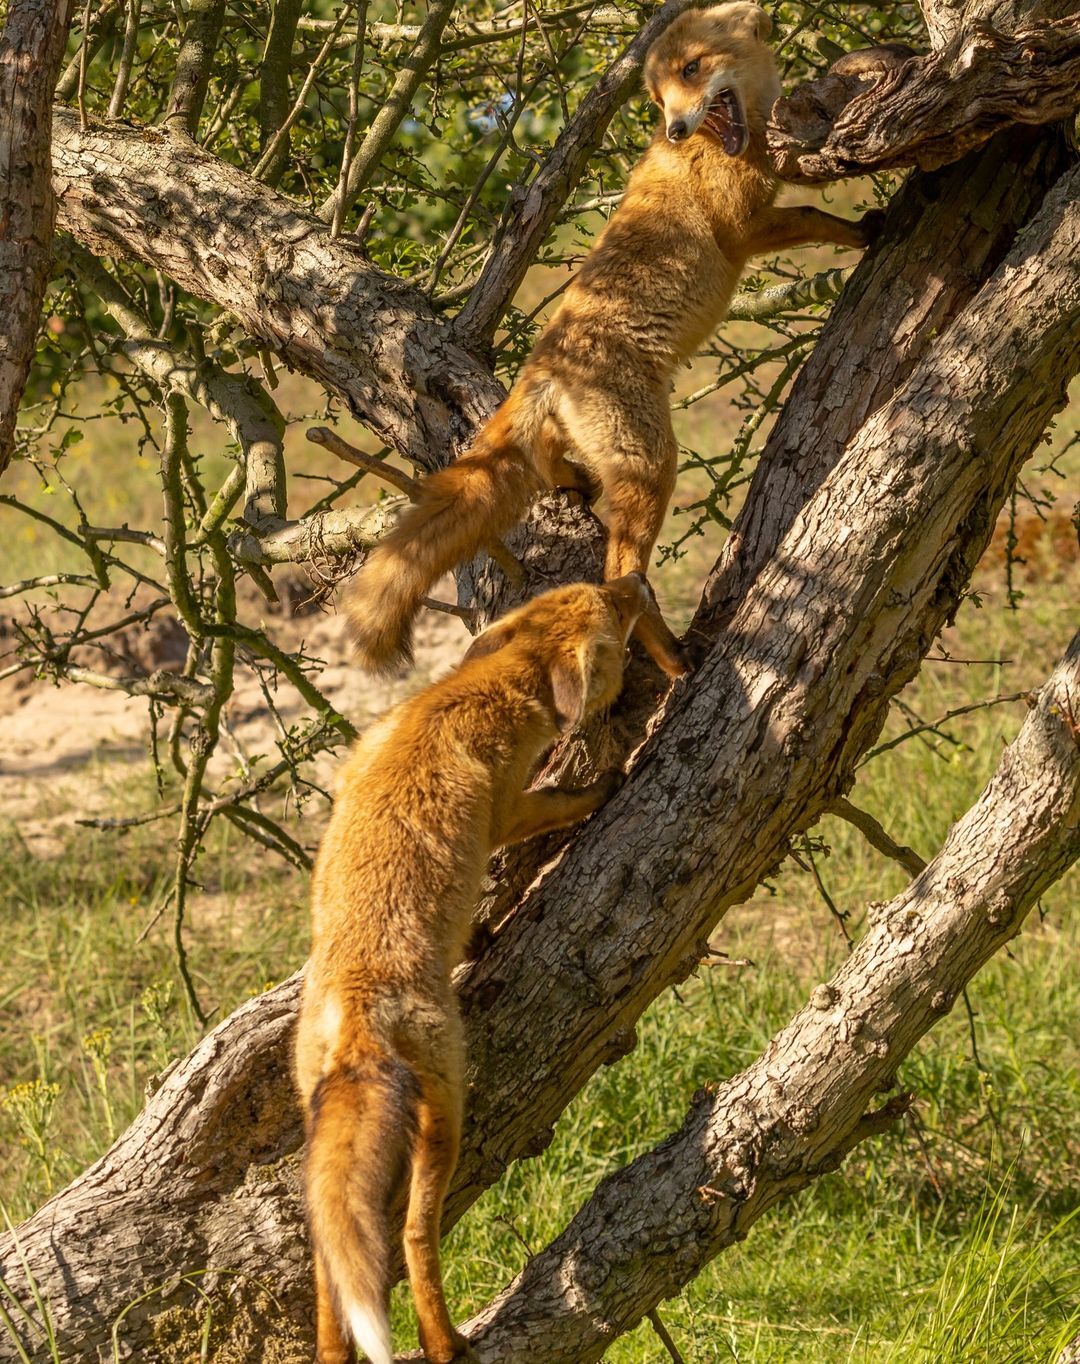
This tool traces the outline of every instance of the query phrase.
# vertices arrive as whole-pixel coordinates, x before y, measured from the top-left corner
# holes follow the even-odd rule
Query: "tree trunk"
[[[32,361],[50,263],[55,211],[50,162],[52,98],[70,24],[71,0],[10,0],[0,47],[0,319],[0,476],[11,460],[18,407]]]
[[[876,909],[870,929],[830,982],[816,986],[807,1004],[748,1069],[723,1084],[700,1090],[681,1129],[624,1170],[606,1178],[556,1242],[531,1260],[516,1280],[465,1328],[481,1364],[541,1356],[546,1364],[589,1364],[663,1299],[674,1295],[721,1250],[743,1239],[758,1216],[820,1175],[836,1169],[849,1149],[902,1114],[911,1096],[902,1095],[868,1114],[875,1095],[891,1087],[897,1068],[917,1042],[950,1009],[977,971],[1017,933],[1035,900],[1080,857],[1080,738],[1069,718],[1071,698],[1080,693],[1080,636],[1078,632],[977,804],[955,825],[938,855],[895,900]]]
[[[1038,440],[1080,363],[1080,276],[1076,199],[1080,170],[1066,174],[1005,262],[1002,219],[1030,204],[1051,157],[1043,145],[1018,163],[976,159],[970,186],[959,168],[937,181],[939,211],[984,245],[964,264],[976,278],[995,273],[980,291],[927,284],[935,245],[912,230],[918,252],[888,239],[863,274],[891,280],[893,308],[858,311],[854,339],[831,326],[814,359],[833,379],[824,409],[796,404],[795,426],[833,425],[836,442],[819,466],[810,450],[792,473],[780,517],[758,505],[772,485],[764,476],[748,502],[743,544],[752,564],[759,544],[776,535],[775,551],[709,599],[725,626],[696,675],[673,693],[626,786],[523,897],[483,957],[460,974],[470,1056],[469,1124],[447,1217],[454,1221],[511,1160],[543,1149],[558,1114],[596,1067],[633,1047],[635,1021],[659,992],[694,969],[710,929],[784,856],[788,842],[850,785],[854,764],[879,731],[892,694],[911,678],[935,634],[954,608],[1018,468]],[[122,1308],[121,1348],[144,1352],[185,1319],[142,1293],[207,1266],[230,1271],[217,1285],[250,1300],[256,1277],[302,1327],[309,1295],[293,1157],[299,1134],[287,1066],[287,1043],[297,990],[296,978],[233,1014],[179,1066],[114,1150],[19,1229],[25,1263],[52,1308],[64,1357],[95,1358]],[[1,1273],[23,1302],[30,1302],[26,1270],[9,1237]],[[942,319],[903,304],[948,299]],[[876,397],[883,382],[897,391],[882,407]],[[846,421],[857,429],[849,439],[835,435]],[[28,1332],[26,1349],[45,1357]]]

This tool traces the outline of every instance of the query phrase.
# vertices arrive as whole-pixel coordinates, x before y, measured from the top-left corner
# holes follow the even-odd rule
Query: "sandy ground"
[[[0,682],[0,822],[13,821],[31,850],[41,856],[57,853],[74,819],[132,813],[129,787],[136,772],[146,773],[147,800],[151,800],[147,702],[118,691],[67,682],[55,684],[26,675]],[[467,646],[470,637],[460,619],[428,610],[417,619],[415,668],[387,680],[373,680],[362,673],[350,660],[344,620],[334,613],[314,614],[284,623],[290,644],[303,641],[306,654],[325,662],[314,680],[328,700],[361,730],[389,706],[453,665]],[[227,709],[227,731],[209,769],[212,784],[235,772],[239,754],[276,756],[278,725],[252,672],[238,667],[236,689]],[[308,712],[301,698],[283,681],[274,701],[283,724],[299,722]],[[331,785],[340,754],[321,755],[312,769],[320,785]],[[177,666],[175,657],[150,659],[152,666]],[[449,581],[434,594],[443,600],[453,600]]]

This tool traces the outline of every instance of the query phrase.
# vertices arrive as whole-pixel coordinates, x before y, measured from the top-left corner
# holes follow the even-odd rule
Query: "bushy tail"
[[[313,1245],[323,1264],[339,1322],[372,1364],[392,1364],[393,1354],[388,1307],[393,1256],[390,1241],[390,1216],[394,1200],[407,1175],[418,1091],[415,1079],[403,1062],[372,1057],[353,1067],[332,1073],[319,1082],[311,1103],[312,1121],[306,1160],[307,1201]]]
[[[398,525],[373,549],[349,591],[346,609],[361,666],[372,673],[386,673],[412,657],[412,624],[424,596],[442,574],[467,560],[522,519],[542,484],[530,460],[514,438],[509,418],[502,408],[484,428],[474,446],[452,464],[423,481],[421,500],[405,510]]]

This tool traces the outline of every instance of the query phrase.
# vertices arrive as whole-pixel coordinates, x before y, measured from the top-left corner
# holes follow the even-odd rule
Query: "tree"
[[[302,786],[305,758],[352,732],[321,696],[306,664],[238,614],[235,579],[245,573],[269,592],[273,566],[302,560],[336,579],[384,524],[385,507],[332,507],[390,449],[428,469],[460,448],[502,394],[489,355],[493,334],[537,251],[558,260],[550,235],[612,120],[636,137],[643,115],[618,113],[652,34],[684,5],[672,0],[638,32],[619,7],[569,8],[535,26],[433,3],[419,27],[369,21],[366,6],[323,22],[280,5],[265,40],[258,114],[223,3],[193,5],[178,41],[146,51],[160,15],[130,6],[122,45],[98,14],[99,55],[114,50],[108,120],[90,81],[88,128],[58,108],[52,140],[66,307],[86,320],[87,356],[109,326],[127,396],[156,439],[158,401],[166,532],[54,524],[86,553],[87,572],[56,586],[87,591],[70,631],[38,609],[22,623],[23,667],[149,697],[191,741],[178,798],[152,814],[179,820],[172,906],[181,971],[190,867],[209,820],[221,815],[301,865],[307,852],[251,799],[283,776]],[[635,1021],[655,995],[696,968],[719,916],[748,895],[822,811],[846,804],[855,766],[963,594],[999,511],[1080,365],[1079,173],[1055,121],[1076,111],[1080,21],[1069,6],[927,3],[930,55],[885,63],[878,80],[825,74],[776,106],[772,147],[786,174],[811,179],[889,166],[918,166],[889,204],[884,233],[841,293],[770,432],[692,625],[700,668],[665,698],[643,661],[612,720],[551,760],[583,771],[637,751],[627,785],[583,831],[504,860],[484,918],[489,930],[461,975],[472,1081],[469,1125],[447,1218],[455,1221],[512,1160],[543,1150],[560,1111],[593,1071],[633,1047]],[[599,1189],[572,1224],[475,1323],[481,1359],[500,1360],[542,1331],[546,1359],[591,1360],[787,1192],[800,1187],[902,1111],[902,1099],[867,1108],[898,1062],[1079,852],[1080,759],[1072,703],[1080,662],[1075,640],[983,798],[756,1066],[695,1103],[681,1132]],[[115,1148],[6,1240],[1,1274],[28,1311],[16,1326],[31,1357],[46,1356],[32,1293],[48,1302],[62,1355],[93,1358],[115,1330],[123,1350],[168,1352],[169,1312],[157,1288],[226,1263],[234,1282],[237,1338],[260,1340],[260,1294],[270,1290],[302,1336],[309,1292],[294,1159],[300,1136],[285,1063],[296,977],[232,1014],[174,1069]],[[290,520],[280,414],[245,362],[273,357],[316,377],[385,444],[326,498]],[[237,666],[274,667],[310,701],[311,721],[260,775],[211,790],[205,776]],[[488,559],[461,574],[462,609],[477,623],[552,574],[595,570],[596,528],[579,506],[552,496],[509,545],[524,566],[524,587]],[[81,661],[114,577],[158,593],[129,615],[146,621],[171,604],[191,640],[185,669],[115,676]],[[407,128],[448,117],[443,79],[452,72],[464,90],[453,117],[489,120],[498,150],[472,147],[461,174],[434,181]],[[741,298],[742,311],[777,314],[777,343],[745,368],[781,359],[785,384],[812,340],[783,315],[837,291],[834,276]],[[336,85],[349,107],[309,213],[291,197],[315,135],[299,115],[309,94]],[[186,448],[187,403],[203,405],[236,442],[237,463],[214,491]],[[533,91],[548,81],[559,133],[545,157],[515,140]],[[718,474],[708,510],[721,517],[755,429],[783,391],[777,382]],[[655,1181],[707,1196],[645,1221],[621,1216]],[[521,76],[509,101],[471,54],[519,51]],[[319,42],[290,105],[288,59],[298,32]],[[420,242],[409,239],[406,214],[418,183],[431,200]],[[587,63],[613,33],[630,40],[597,80]],[[533,320],[511,312],[504,355],[521,356]],[[62,404],[49,398],[25,427],[26,440],[56,424]],[[155,111],[153,63],[174,62],[170,92]],[[881,34],[916,37],[917,13],[906,5]],[[161,127],[113,122],[126,100]],[[820,1055],[842,1046],[844,1063],[823,1079]],[[503,200],[492,183],[507,167],[518,183]],[[149,572],[125,545],[157,555]],[[362,103],[378,109],[357,140]],[[781,1064],[782,1093],[761,1079]],[[609,196],[607,166],[590,197]],[[804,54],[789,76],[813,75]]]
[[[0,105],[5,111],[5,129],[0,141],[0,308],[8,322],[0,339],[0,474],[10,458],[17,409],[32,357],[49,266],[54,213],[49,161],[52,97],[70,21],[70,0],[55,0],[51,3],[17,3],[10,5],[0,45]]]

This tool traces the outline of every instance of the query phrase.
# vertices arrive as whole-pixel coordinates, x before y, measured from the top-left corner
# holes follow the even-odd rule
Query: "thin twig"
[[[424,597],[421,604],[431,610],[455,616],[470,626],[475,625],[479,616],[478,609],[439,601],[430,597]]]
[[[913,725],[903,734],[868,751],[857,765],[862,767],[872,759],[895,748],[912,738],[924,733],[938,731],[940,726],[957,717],[983,709],[1028,699],[1031,694],[1028,690],[1000,695],[983,701],[971,703],[952,709],[934,721]]]
[[[685,1361],[667,1330],[656,1308],[652,1308],[646,1315],[655,1332],[665,1347],[674,1364],[685,1364]]]
[[[313,427],[308,429],[306,436],[309,441],[325,448],[354,466],[377,477],[381,481],[403,493],[414,503],[419,499],[419,481],[385,462],[383,458],[370,456],[353,446],[327,427]]]
[[[358,12],[356,43],[349,85],[349,109],[342,161],[331,228],[331,236],[336,237],[341,233],[347,206],[347,190],[353,159],[355,134],[358,115],[359,81],[364,59],[365,40],[368,0],[360,0]]]
[[[875,849],[904,867],[912,877],[919,875],[925,868],[927,864],[911,847],[897,844],[873,816],[857,807],[845,798],[840,797],[830,807],[830,811],[859,830]]]
[[[122,111],[129,83],[137,45],[141,7],[141,0],[128,0],[123,44],[115,82],[107,112],[110,119],[117,119]]]

